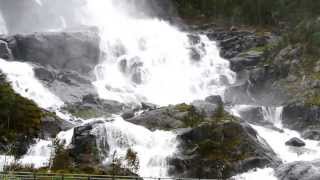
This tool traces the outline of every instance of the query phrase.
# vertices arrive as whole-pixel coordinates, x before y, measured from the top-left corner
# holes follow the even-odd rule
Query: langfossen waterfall
[[[231,70],[230,62],[220,56],[220,50],[217,42],[200,33],[191,33],[183,31],[166,21],[157,18],[143,17],[133,17],[129,14],[127,4],[113,1],[93,0],[85,0],[79,11],[79,16],[75,16],[82,26],[94,26],[98,29],[100,40],[100,62],[95,65],[89,79],[100,99],[122,103],[127,107],[140,107],[141,103],[151,104],[149,109],[185,103],[189,104],[213,95],[220,95],[225,102],[225,93],[228,88],[236,83],[237,73]],[[124,159],[129,149],[137,153],[139,168],[136,173],[142,177],[164,177],[173,178],[169,172],[170,168],[169,159],[177,156],[180,146],[179,136],[180,130],[155,130],[128,121],[119,113],[112,113],[109,117],[81,118],[74,116],[63,108],[70,103],[56,94],[35,75],[35,68],[39,66],[36,62],[20,62],[10,59],[0,59],[0,69],[5,75],[15,92],[26,98],[33,100],[39,107],[54,113],[59,117],[72,125],[71,129],[60,132],[56,138],[64,142],[67,149],[72,146],[75,128],[88,125],[92,128],[90,135],[96,137],[98,151],[105,152],[103,164],[112,164],[115,158]],[[226,103],[226,110],[234,116],[245,119],[245,113],[255,108],[261,110],[262,119],[260,123],[249,122],[250,126],[256,131],[260,143],[271,148],[283,163],[290,163],[296,161],[312,161],[317,160],[320,154],[319,142],[303,138],[300,133],[286,128],[282,123],[283,107],[242,104],[230,105]],[[51,162],[54,150],[54,138],[39,139],[29,149],[27,153],[17,161],[22,164],[34,164],[34,168],[47,167]],[[234,176],[230,179],[241,180],[268,180],[277,179],[272,167],[265,167]],[[303,148],[286,146],[286,142],[294,136],[306,142]],[[70,28],[66,17],[60,16],[60,27],[46,30],[49,32],[57,32]],[[10,30],[0,12],[0,34],[10,34]],[[13,156],[0,155],[0,169],[14,161]],[[44,0],[34,0],[39,7],[48,2]],[[145,109],[138,109],[132,116],[142,115]],[[124,161],[120,166],[124,168],[128,167],[128,162]]]

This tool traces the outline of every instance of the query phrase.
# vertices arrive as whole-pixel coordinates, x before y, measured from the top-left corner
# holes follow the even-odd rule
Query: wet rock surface
[[[305,142],[300,139],[295,137],[296,138],[292,138],[285,143],[287,146],[302,147],[306,145]]]
[[[130,108],[124,104],[117,102],[118,101],[106,100],[100,99],[97,95],[93,94],[90,94],[83,96],[81,101],[79,102],[71,103],[67,104],[62,108],[67,111],[76,117],[86,119],[102,117],[109,117],[113,114],[119,114],[127,109],[129,110]]]
[[[276,169],[276,176],[281,180],[315,180],[320,179],[320,163],[319,161],[315,161],[307,162],[302,161],[300,162],[295,162],[287,164],[282,165]]]
[[[283,121],[284,126],[290,129],[296,130],[300,132],[305,132],[305,137],[310,137],[311,139],[314,133],[314,138],[316,138],[317,131],[319,131],[320,129],[320,108],[317,106],[309,106],[303,103],[299,102],[295,103],[292,103],[284,107],[283,114],[283,118],[282,123]]]

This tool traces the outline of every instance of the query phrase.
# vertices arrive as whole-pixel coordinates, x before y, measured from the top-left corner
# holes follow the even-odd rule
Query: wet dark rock
[[[266,45],[268,37],[261,36],[256,36],[254,33],[246,31],[233,31],[224,30],[220,31],[215,31],[207,34],[208,38],[212,40],[216,40],[219,42],[218,44],[220,48],[220,55],[224,58],[230,59],[238,55],[239,53],[244,52],[252,48],[259,47]]]
[[[157,105],[150,103],[146,102],[142,102],[141,105],[141,109],[144,110],[155,110],[157,107]]]
[[[302,137],[306,139],[308,139],[320,141],[320,129],[307,129],[302,132]]]
[[[9,47],[8,48],[8,43],[2,40],[0,40],[0,58],[3,59],[7,60],[12,59],[13,56],[11,51]]]
[[[236,72],[237,72],[241,71],[245,69],[249,69],[254,67],[258,65],[261,61],[265,60],[264,57],[264,52],[260,51],[251,50],[251,51],[246,52],[234,57],[229,60],[231,64],[231,69]]]
[[[182,112],[177,109],[173,106],[167,106],[169,107],[164,107],[149,111],[144,112],[140,115],[139,116],[128,119],[126,120],[128,121],[135,124],[141,125],[147,128],[152,130],[161,129],[167,130],[170,129],[174,129],[178,128],[183,127],[183,123],[182,119],[189,113],[185,112]]]
[[[15,46],[11,48],[15,59],[30,62],[37,63],[45,67],[50,66],[57,69],[62,70],[72,70],[82,74],[86,74],[90,73],[99,62],[100,54],[100,39],[97,31],[91,29],[86,30],[75,31],[65,32],[54,32],[38,33],[22,35],[16,35],[12,37],[15,39]]]
[[[174,176],[179,177],[204,178],[228,178],[234,175],[256,168],[260,168],[277,165],[280,161],[270,147],[259,141],[257,136],[257,132],[248,125],[248,124],[237,121],[219,123],[206,123],[181,134],[179,138],[181,142],[179,148],[179,154],[170,160],[171,167],[169,173]]]
[[[319,130],[320,128],[320,107],[318,106],[312,106],[302,103],[296,102],[298,103],[292,103],[285,106],[283,110],[282,118],[282,122],[285,127],[294,130],[301,132],[308,130]]]
[[[55,138],[56,136],[59,132],[68,130],[74,127],[75,125],[58,117],[53,113],[49,112],[45,112],[45,114],[41,120],[40,137],[42,139],[46,139]]]
[[[57,76],[57,72],[54,70],[49,68],[45,68],[40,66],[36,67],[35,66],[34,71],[35,75],[38,79],[46,82],[49,83],[53,82],[57,77],[55,76]]]
[[[239,113],[242,119],[246,120],[248,122],[253,124],[264,125],[269,124],[265,119],[263,113],[263,111],[262,107],[256,107],[252,106],[252,107],[245,108],[239,111]]]
[[[300,162],[295,162],[282,165],[277,168],[275,173],[278,178],[282,180],[316,180],[320,179],[320,162],[318,161],[304,162],[306,161],[298,161]]]
[[[287,146],[302,147],[306,145],[305,142],[300,139],[295,137],[296,138],[292,138],[285,143]]]
[[[223,102],[221,96],[217,95],[211,95],[213,96],[209,96],[205,98],[205,101],[210,103],[215,104],[221,106],[219,105],[223,105]]]
[[[98,122],[94,122],[74,128],[74,132],[71,143],[73,147],[69,150],[71,156],[74,160],[77,166],[81,167],[80,168],[93,166],[94,167],[101,164],[103,160],[104,159],[102,158],[107,156],[109,151],[109,147],[108,143],[104,143],[98,144],[98,138],[96,134],[91,131],[97,126],[104,122],[96,121]]]

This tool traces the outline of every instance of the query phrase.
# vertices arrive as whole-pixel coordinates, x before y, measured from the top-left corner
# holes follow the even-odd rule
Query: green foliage
[[[73,161],[70,156],[68,150],[64,148],[65,144],[60,142],[59,140],[55,140],[53,143],[54,147],[54,157],[52,161],[51,170],[56,171],[54,172],[59,172],[63,171],[64,172],[68,172],[73,171]]]
[[[227,20],[233,23],[242,23],[266,25],[269,24],[278,24],[283,20],[295,22],[299,21],[305,17],[313,16],[319,14],[320,8],[320,1],[316,0],[173,0],[177,8],[180,15],[188,18],[193,17],[218,18],[222,18]]]
[[[11,144],[17,143],[18,136],[27,137],[30,139],[37,137],[40,129],[41,121],[43,115],[42,111],[33,101],[29,100],[14,92],[10,84],[5,81],[5,76],[0,74],[0,140],[6,139],[8,145]],[[13,151],[13,155],[15,155]]]
[[[127,151],[126,156],[125,158],[129,167],[127,168],[130,169],[132,172],[137,173],[140,167],[140,163],[138,157],[137,158],[137,153],[135,152],[130,148]]]

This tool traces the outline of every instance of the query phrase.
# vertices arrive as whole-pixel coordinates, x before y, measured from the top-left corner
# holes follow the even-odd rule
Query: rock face
[[[225,93],[225,97],[227,102],[231,102],[237,104],[251,104],[267,106],[273,106],[280,105],[288,99],[286,93],[281,86],[277,82],[278,80],[287,76],[287,72],[285,69],[274,67],[270,68],[266,66],[264,67],[258,67],[251,70],[248,74],[247,80],[239,84],[234,85],[227,89]]]
[[[63,108],[75,116],[81,118],[86,119],[102,117],[108,117],[112,115],[110,114],[118,114],[127,108],[124,104],[115,101],[109,100],[105,100],[99,99],[97,95],[92,94],[88,94],[88,95],[83,96],[82,101],[73,103],[72,104],[68,104]]]
[[[238,173],[244,172],[253,168],[261,168],[278,164],[279,161],[272,149],[259,141],[255,130],[251,128],[248,124],[235,121],[229,121],[221,123],[211,123],[203,124],[180,135],[179,138],[181,142],[180,149],[180,154],[169,161],[172,166],[170,173],[177,177],[208,178],[228,178]]]
[[[229,59],[234,57],[240,53],[250,49],[251,48],[262,46],[266,44],[267,42],[268,37],[259,37],[254,34],[254,33],[246,31],[218,31],[220,30],[209,33],[207,36],[212,40],[216,40],[219,42],[219,46],[221,50],[220,55],[224,58],[225,58]]]
[[[180,128],[193,127],[200,123],[210,119],[219,111],[219,107],[223,108],[222,105],[221,97],[211,97],[211,102],[200,100],[195,101],[189,105],[185,104],[181,104],[173,106],[173,105],[147,111],[136,117],[130,118],[126,120],[129,122],[140,125],[152,130],[160,129],[165,130],[169,130],[176,129]]]
[[[7,60],[12,58],[12,53],[8,46],[7,42],[6,42],[2,40],[0,40],[0,57],[1,59],[5,59]]]
[[[41,126],[39,136],[42,140],[43,139],[55,138],[58,133],[62,131],[65,131],[74,127],[74,125],[62,119],[61,119],[54,114],[49,112],[44,112],[44,115],[41,120]]]
[[[247,52],[246,52],[239,55],[230,59],[231,67],[232,70],[236,72],[239,72],[246,69],[253,68],[258,65],[261,61],[265,60],[264,57],[264,52],[252,50]]]
[[[77,166],[83,166],[87,167],[100,165],[103,161],[103,157],[105,157],[108,155],[109,147],[107,143],[106,143],[104,147],[100,149],[98,149],[97,139],[98,139],[94,133],[92,133],[92,129],[94,129],[94,126],[104,122],[93,122],[95,123],[90,123],[86,125],[77,127],[74,130],[74,134],[72,140],[72,147],[70,150],[70,154],[72,158],[73,158]],[[105,151],[100,151],[103,150]],[[79,167],[82,168],[84,167]]]
[[[305,142],[298,138],[293,138],[289,140],[285,143],[287,146],[301,147],[305,146]]]
[[[16,46],[12,50],[15,59],[36,63],[38,63],[46,67],[49,66],[61,70],[72,70],[81,73],[85,74],[91,72],[95,66],[99,63],[100,51],[99,47],[100,43],[100,39],[97,31],[92,28],[87,30],[71,32],[57,32],[39,33],[24,35],[15,35],[14,38],[16,41]]]
[[[78,30],[67,30],[64,32],[50,32],[29,34],[8,36],[0,36],[0,58],[3,57],[6,59],[13,59],[17,61],[29,62],[34,64],[35,76],[39,79],[44,82],[47,87],[55,94],[66,102],[68,103],[72,103],[81,101],[82,97],[89,94],[97,94],[92,84],[94,67],[99,63],[100,57],[100,38],[98,34],[98,30],[94,27],[83,27]]]
[[[127,121],[144,126],[152,130],[160,129],[167,130],[176,129],[180,134],[178,137],[180,143],[177,154],[169,160],[170,167],[169,174],[175,177],[210,178],[227,178],[239,173],[255,168],[277,165],[279,161],[272,149],[264,143],[259,141],[257,136],[257,132],[246,123],[232,116],[224,111],[221,98],[217,97],[211,97],[203,101],[194,101],[191,105],[183,104],[159,108],[154,110],[147,111],[133,118],[128,119]]]
[[[320,179],[320,162],[318,161],[314,161],[310,162],[295,162],[287,164],[282,165],[276,169],[276,175],[279,179],[284,180],[316,180]]]
[[[316,132],[319,132],[320,128],[320,107],[316,106],[309,106],[303,103],[292,103],[286,106],[285,106],[283,110],[282,121],[285,127],[302,132],[305,132],[303,133],[305,137],[309,137],[313,139],[312,137],[316,138],[316,137],[320,135]]]

